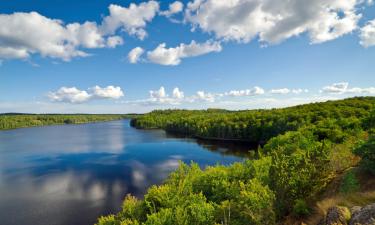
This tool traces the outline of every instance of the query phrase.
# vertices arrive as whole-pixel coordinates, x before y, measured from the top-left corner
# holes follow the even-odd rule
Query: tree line
[[[50,125],[69,124],[75,124],[95,122],[116,120],[133,117],[135,115],[120,115],[110,114],[106,115],[102,114],[98,115],[92,114],[70,114],[72,115],[64,114],[0,114],[0,130],[4,130],[11,129],[27,127],[40,126]]]

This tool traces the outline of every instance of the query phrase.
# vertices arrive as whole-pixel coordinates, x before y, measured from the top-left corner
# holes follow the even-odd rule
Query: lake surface
[[[130,127],[129,120],[76,125],[49,126],[0,131],[0,225],[77,225],[94,224],[98,216],[117,212],[120,208],[124,196],[129,193],[141,198],[150,185],[159,184],[167,177],[170,172],[177,168],[180,160],[189,163],[193,160],[203,167],[207,165],[213,165],[217,163],[228,164],[244,159],[237,154],[245,147],[232,145],[223,146],[216,143],[209,143],[187,138],[179,138],[167,135],[163,130],[140,130]]]

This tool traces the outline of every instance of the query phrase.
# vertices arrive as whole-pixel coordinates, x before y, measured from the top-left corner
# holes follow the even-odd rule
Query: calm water
[[[170,137],[164,131],[156,130],[148,131],[131,128],[128,120],[79,125],[52,126],[0,131],[0,225],[78,225],[93,224],[99,215],[117,212],[125,195],[129,193],[141,197],[148,187],[153,184],[160,184],[170,172],[177,168],[179,160],[190,163],[191,159],[203,166],[219,163],[226,164],[242,160],[240,156],[235,156],[233,151],[244,146],[220,146],[216,144],[204,143],[191,139]]]

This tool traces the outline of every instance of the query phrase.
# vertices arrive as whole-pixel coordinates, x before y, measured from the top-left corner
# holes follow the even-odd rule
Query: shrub
[[[297,199],[293,207],[293,214],[298,217],[306,216],[310,214],[310,209],[305,200],[301,199]]]
[[[375,136],[371,136],[368,141],[361,145],[359,148],[355,149],[354,153],[358,155],[361,157],[361,161],[360,163],[361,167],[375,175]]]
[[[98,219],[98,223],[95,225],[120,225],[119,221],[117,220],[116,219],[114,215],[109,215],[107,216],[103,216]]]
[[[270,169],[270,181],[271,189],[275,191],[277,201],[276,205],[279,217],[292,211],[294,203],[298,199],[308,199],[313,197],[325,187],[330,180],[331,171],[329,163],[330,150],[330,146],[314,139],[309,131],[296,131],[294,132],[288,132],[275,138],[271,139],[265,148],[269,153],[272,158],[272,165]]]
[[[340,190],[340,192],[345,194],[352,193],[358,191],[360,186],[359,185],[358,181],[352,169],[345,174],[341,183]]]

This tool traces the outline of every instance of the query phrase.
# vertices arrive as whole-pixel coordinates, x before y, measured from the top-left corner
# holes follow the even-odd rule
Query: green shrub
[[[359,155],[361,157],[361,161],[360,163],[361,167],[375,175],[375,137],[373,136],[371,137],[370,137],[368,141],[361,145],[359,148],[355,149],[355,154]]]
[[[272,158],[272,165],[270,169],[270,184],[276,195],[276,204],[278,215],[282,216],[292,211],[294,203],[298,199],[308,199],[313,197],[325,187],[330,180],[331,171],[329,163],[330,150],[330,146],[314,139],[313,135],[308,131],[295,131],[284,134],[270,140],[265,147],[266,150]]]
[[[310,209],[305,200],[301,199],[297,199],[293,207],[293,214],[298,217],[301,217],[306,216],[310,214]]]
[[[353,170],[349,170],[344,176],[340,186],[340,192],[345,194],[352,193],[358,191],[360,187],[357,179]]]
[[[120,225],[120,222],[116,219],[114,215],[109,215],[107,216],[103,216],[98,219],[98,223],[95,225]]]

